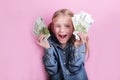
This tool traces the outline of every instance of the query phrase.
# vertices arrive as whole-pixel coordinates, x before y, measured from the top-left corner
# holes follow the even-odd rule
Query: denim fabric
[[[48,40],[50,44],[51,47],[47,49],[44,49],[45,55],[44,53],[43,60],[44,64],[47,71],[50,76],[50,80],[88,80],[86,72],[84,67],[85,51],[85,45],[83,44],[79,47],[77,48],[75,47],[70,43],[69,42],[65,48],[60,47],[62,46],[58,44],[60,43],[55,43],[53,39],[52,41],[52,38],[49,38]]]

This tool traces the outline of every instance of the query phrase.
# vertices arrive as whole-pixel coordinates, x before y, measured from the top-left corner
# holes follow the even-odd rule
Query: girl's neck
[[[62,48],[65,48],[66,47],[66,43],[60,45],[62,45]]]

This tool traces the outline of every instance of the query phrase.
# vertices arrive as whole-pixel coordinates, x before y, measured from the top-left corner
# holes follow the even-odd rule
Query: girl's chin
[[[66,41],[58,41],[62,44],[66,44],[68,42]]]

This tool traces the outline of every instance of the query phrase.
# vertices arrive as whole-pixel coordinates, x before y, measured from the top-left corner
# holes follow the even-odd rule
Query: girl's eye
[[[55,25],[54,27],[61,27],[59,25]]]
[[[68,25],[66,25],[66,27],[71,27]]]

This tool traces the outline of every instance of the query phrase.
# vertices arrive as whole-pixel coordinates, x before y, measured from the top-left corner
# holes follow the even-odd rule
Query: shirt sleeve
[[[43,61],[46,69],[49,74],[52,75],[56,74],[58,71],[57,62],[54,55],[54,49],[52,45],[50,48],[46,49],[44,49],[44,52]]]
[[[85,44],[82,44],[81,46],[77,48],[75,47],[73,47],[72,53],[71,53],[69,61],[69,66],[70,72],[75,73],[77,73],[81,67],[82,66],[84,65],[85,55]]]

